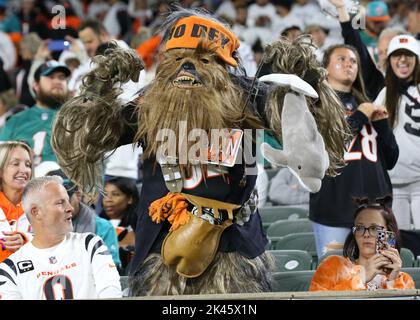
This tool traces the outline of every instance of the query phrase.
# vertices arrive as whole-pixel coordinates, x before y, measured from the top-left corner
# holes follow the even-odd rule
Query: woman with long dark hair
[[[400,35],[392,38],[388,47],[386,66],[385,87],[379,94],[375,102],[386,106],[389,116],[389,121],[400,149],[400,153],[397,164],[389,173],[393,188],[394,196],[393,207],[400,229],[411,229],[413,223],[415,229],[420,229],[420,118],[419,114],[420,106],[420,67],[419,62],[420,50],[417,40],[409,35]]]
[[[333,45],[325,51],[323,63],[328,72],[327,80],[338,96],[347,114],[347,119],[353,134],[352,141],[348,144],[344,159],[347,165],[340,170],[340,175],[333,177],[325,176],[319,192],[310,194],[310,212],[309,216],[314,230],[317,252],[319,259],[332,246],[336,247],[343,244],[353,224],[353,213],[356,208],[353,202],[354,197],[368,196],[372,198],[382,197],[393,192],[387,171],[395,165],[398,157],[398,146],[387,121],[387,115],[385,107],[372,104],[366,95],[359,56],[355,48],[348,45]]]

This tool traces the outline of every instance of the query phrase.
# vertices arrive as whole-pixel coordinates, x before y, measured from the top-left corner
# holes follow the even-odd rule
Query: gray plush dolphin
[[[283,150],[276,150],[266,143],[261,144],[261,151],[264,157],[271,163],[276,166],[283,166],[288,168],[297,178],[302,186],[309,191],[314,193],[319,191],[321,187],[321,182],[329,165],[329,159],[322,136],[319,132],[315,121],[308,107],[305,96],[317,97],[316,91],[305,81],[294,75],[283,75],[273,74],[259,78],[261,81],[274,82],[279,85],[290,88],[293,91],[286,94],[283,105],[281,121]]]

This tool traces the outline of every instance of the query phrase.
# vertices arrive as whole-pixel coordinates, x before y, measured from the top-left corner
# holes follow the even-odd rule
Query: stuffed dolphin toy
[[[306,100],[305,95],[315,98],[319,97],[315,90],[307,83],[295,75],[283,74],[270,74],[259,79],[260,81],[269,82],[273,82],[281,86],[290,88],[293,92],[288,92],[285,97],[282,112],[281,122],[283,143],[283,150],[276,150],[266,143],[261,144],[261,151],[264,157],[271,163],[276,166],[283,166],[288,168],[297,178],[302,186],[309,191],[314,193],[319,191],[321,187],[321,182],[329,165],[329,159],[322,136],[319,132],[314,118],[309,110]]]

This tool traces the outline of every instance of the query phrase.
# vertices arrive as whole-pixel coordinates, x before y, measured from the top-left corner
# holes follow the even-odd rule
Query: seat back
[[[414,255],[411,251],[410,249],[405,248],[401,248],[400,252],[400,256],[402,261],[402,266],[403,268],[407,268],[414,267],[415,259]]]
[[[311,232],[313,231],[311,222],[307,219],[298,219],[296,220],[283,220],[277,221],[271,224],[267,230],[267,236],[272,237],[282,237],[290,234],[307,232]]]
[[[124,291],[127,287],[128,289],[128,276],[120,276],[120,280],[121,286],[122,291]]]
[[[281,237],[270,238],[270,250],[301,250],[306,251],[312,256],[313,262],[317,263],[317,257],[315,240],[313,232],[306,232],[302,233],[291,234]]]
[[[275,260],[275,267],[274,272],[285,272],[290,271],[309,270],[311,269],[312,261],[312,257],[306,251],[298,250],[269,250],[268,253],[272,254]]]
[[[408,273],[413,279],[415,283],[415,287],[416,289],[420,289],[420,268],[417,268],[413,267],[411,268],[402,268],[401,271]]]
[[[295,220],[303,218],[308,218],[308,210],[304,208],[295,207],[289,206],[272,206],[270,207],[265,207],[259,208],[259,212],[263,223],[271,223],[275,222],[279,220]]]
[[[278,272],[273,274],[272,288],[272,292],[300,292],[309,290],[310,285],[314,272],[313,270],[307,270],[305,271],[300,271]]]

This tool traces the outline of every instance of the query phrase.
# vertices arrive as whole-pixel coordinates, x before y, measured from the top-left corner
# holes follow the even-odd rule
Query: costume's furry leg
[[[176,273],[175,268],[166,266],[163,262],[159,254],[153,254],[149,255],[134,275],[130,277],[129,283],[131,296],[143,296],[148,295],[153,296],[176,295],[199,294],[234,293],[250,293],[267,292],[271,291],[271,276],[274,265],[274,258],[270,253],[266,252],[253,259],[247,259],[236,252],[224,253],[219,252],[204,274],[196,278],[189,279],[181,276]]]
[[[344,155],[346,142],[350,139],[351,135],[348,125],[345,119],[344,109],[339,99],[326,80],[327,73],[317,60],[312,47],[311,40],[303,35],[292,42],[285,38],[273,43],[265,48],[264,59],[264,63],[270,64],[272,73],[295,74],[312,86],[319,95],[319,99],[306,97],[309,109],[315,120],[319,131],[325,143],[325,147],[329,157],[329,167],[327,171],[328,175],[332,176],[336,175],[337,169],[344,166]],[[284,98],[289,89],[277,86],[269,94],[267,101],[267,118],[270,122],[270,126],[281,142],[281,117]]]
[[[118,86],[130,80],[137,81],[140,72],[143,68],[143,63],[135,51],[117,47],[112,49],[107,49],[104,55],[93,58],[96,67],[84,77],[80,95],[71,99],[62,106],[57,114],[53,125],[52,146],[62,169],[82,190],[92,195],[96,194],[96,187],[101,185],[101,161],[105,152],[115,149],[126,125],[122,120],[122,103],[117,99],[122,91]]]

